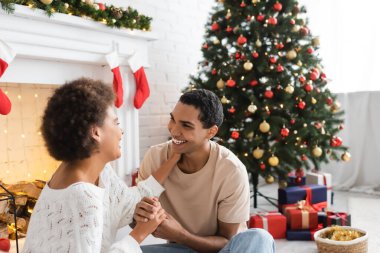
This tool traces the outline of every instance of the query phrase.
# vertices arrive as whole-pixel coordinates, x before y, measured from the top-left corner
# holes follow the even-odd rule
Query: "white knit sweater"
[[[100,176],[99,187],[89,183],[80,182],[73,184],[66,188],[57,190],[49,188],[48,184],[44,187],[33,211],[28,230],[26,241],[23,249],[24,253],[106,253],[116,253],[122,252],[129,253],[142,252],[138,244],[130,235],[119,241],[114,241],[118,229],[131,223],[136,204],[144,197],[160,196],[164,189],[153,177],[139,183],[138,187],[128,187],[114,172],[110,166],[106,165]]]

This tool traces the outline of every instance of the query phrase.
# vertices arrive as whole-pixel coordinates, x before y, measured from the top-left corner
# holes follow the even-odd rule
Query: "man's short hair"
[[[70,161],[81,160],[90,157],[99,144],[91,137],[91,126],[102,126],[104,122],[109,106],[112,106],[114,99],[114,94],[112,88],[100,81],[84,78],[82,78],[63,85],[57,89],[49,100],[43,116],[41,130],[47,148],[51,156],[60,161]]]
[[[200,110],[199,119],[201,121],[204,128],[209,128],[215,125],[219,127],[222,124],[224,116],[223,113],[223,108],[219,98],[211,91],[203,89],[195,89],[197,90],[192,90],[185,93],[180,97],[179,101],[184,104],[191,105]]]

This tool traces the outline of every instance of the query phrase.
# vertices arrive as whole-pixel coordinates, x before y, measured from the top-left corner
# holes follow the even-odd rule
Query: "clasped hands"
[[[154,219],[160,222],[155,222],[156,228],[152,233],[153,236],[170,241],[180,243],[185,235],[186,231],[179,222],[175,219],[161,207],[161,205],[157,198],[150,198],[144,197],[136,206],[134,218],[137,223],[141,225],[152,222]],[[161,216],[163,218],[157,218]]]

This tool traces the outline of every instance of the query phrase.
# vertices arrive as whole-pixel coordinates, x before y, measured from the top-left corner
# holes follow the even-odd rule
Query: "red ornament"
[[[253,58],[258,58],[259,56],[260,55],[256,52],[253,52],[252,55]]]
[[[287,137],[288,136],[290,131],[289,130],[289,129],[284,127],[284,128],[281,129],[280,133],[282,137]]]
[[[241,56],[241,60],[243,61],[247,59],[245,55],[243,53]]]
[[[317,77],[319,76],[318,73],[313,71],[313,72],[310,73],[310,78],[309,76],[310,80],[314,80],[313,81],[319,78]]]
[[[284,67],[281,65],[277,65],[277,72],[283,72],[284,71]]]
[[[296,23],[294,19],[291,19],[290,22],[291,25],[295,25],[295,23]]]
[[[293,125],[295,124],[295,119],[293,118],[291,119],[290,120],[290,124]]]
[[[241,56],[240,52],[236,52],[235,55],[235,59],[240,59],[241,57]]]
[[[237,40],[237,43],[242,46],[243,45],[247,42],[247,38],[242,35],[241,34]]]
[[[279,50],[285,47],[284,46],[282,43],[278,43],[277,45],[276,43],[276,49],[280,49]]]
[[[276,2],[273,7],[274,10],[279,12],[280,11],[282,10],[282,4],[278,2]]]
[[[97,3],[98,7],[99,5],[99,10],[104,11],[106,10],[106,6],[102,3]]]
[[[266,166],[263,162],[260,162],[259,166],[261,170],[265,170]]]
[[[302,161],[306,161],[307,159],[307,157],[304,153],[302,156],[301,154],[301,159]]]
[[[250,22],[252,18],[249,14],[246,18],[246,21],[249,22]]]
[[[246,7],[246,5],[244,1],[242,1],[240,5],[241,8],[242,6],[242,8]]]
[[[344,128],[344,124],[340,124],[339,126],[339,130],[343,130]]]
[[[311,54],[315,51],[314,50],[312,47],[308,47],[310,48],[307,48],[307,52],[310,54]]]
[[[257,21],[262,22],[265,18],[265,16],[261,14],[260,14],[256,17]]]
[[[321,73],[321,76],[320,76],[322,80],[325,80],[326,78],[326,74],[325,73]]]
[[[306,103],[304,101],[300,101],[298,104],[298,108],[302,109],[302,110],[306,107]]]
[[[326,100],[327,105],[331,106],[333,103],[333,99],[330,97],[329,96]]]
[[[257,80],[253,80],[250,82],[250,86],[254,87],[254,86],[258,85],[258,81]]]
[[[268,24],[272,25],[276,25],[277,23],[277,19],[275,17],[272,17],[268,18],[267,22],[268,20]]]
[[[304,87],[305,91],[310,92],[313,90],[313,85],[312,85],[308,83],[308,85],[307,83]]]
[[[318,69],[317,68],[313,68],[312,71],[313,72],[315,72],[319,78],[320,73]]]
[[[295,181],[296,183],[296,184],[300,185],[302,182],[302,177],[296,177]]]
[[[231,137],[234,139],[238,139],[239,137],[239,132],[235,131],[234,130],[231,134]]]
[[[202,48],[207,49],[208,49],[208,44],[206,43],[204,43],[202,47]]]
[[[0,238],[0,251],[3,252],[9,252],[11,247],[11,244],[9,239],[7,238]]]
[[[264,96],[269,99],[273,98],[274,95],[272,91],[271,90],[267,90],[264,92]]]
[[[232,106],[228,111],[233,114],[234,112],[235,114],[236,109]]]
[[[334,147],[338,147],[342,145],[342,139],[339,137],[333,136],[331,140],[330,141],[330,146]]]
[[[237,84],[236,83],[234,80],[230,79],[226,82],[228,87],[233,87]]]
[[[214,22],[211,26],[211,30],[214,31],[216,31],[220,29],[220,27],[218,23],[216,22]]]
[[[229,33],[233,31],[233,28],[229,26],[227,26],[226,31],[227,32]]]
[[[316,129],[320,129],[322,126],[323,125],[319,122],[315,122],[314,125]]]
[[[300,82],[303,83],[307,80],[306,79],[304,76],[300,76],[299,79]]]
[[[277,62],[277,61],[276,57],[272,56],[269,58],[269,61],[273,64]]]
[[[308,35],[309,31],[309,29],[305,27],[301,27],[303,28],[300,28],[300,34],[304,36]]]
[[[212,75],[216,75],[217,74],[217,70],[215,68],[213,69],[212,69],[211,73]]]
[[[302,168],[298,168],[297,170],[296,168],[295,175],[298,177],[303,177],[304,175],[304,170]]]

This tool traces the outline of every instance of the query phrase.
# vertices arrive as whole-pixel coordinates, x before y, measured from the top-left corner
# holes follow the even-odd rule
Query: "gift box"
[[[288,230],[286,233],[286,239],[289,240],[310,241],[314,240],[314,233],[323,228],[320,224],[316,229],[310,230]]]
[[[306,176],[304,175],[300,176],[296,175],[295,171],[288,174],[288,176],[287,183],[289,187],[292,186],[298,186],[305,185],[306,183]]]
[[[314,229],[318,227],[318,212],[313,209],[313,208],[309,206],[305,206],[305,201],[300,201],[299,203],[295,204],[293,205],[295,206],[288,206],[284,208],[284,213],[287,219],[287,223],[288,227],[292,230],[309,229]]]
[[[320,185],[306,185],[304,186],[297,186],[282,188],[278,189],[278,196],[279,210],[282,211],[284,207],[291,205],[289,204],[294,204],[301,200],[306,200],[307,205],[312,206],[316,211],[320,211],[325,208],[326,208],[327,204],[326,202],[327,198],[327,190],[326,186]]]
[[[343,226],[351,226],[351,215],[345,212],[334,212],[328,211],[326,214],[326,226],[338,225]]]
[[[322,185],[326,186],[327,190],[327,207],[331,207],[330,206],[332,203],[333,196],[332,195],[332,178],[331,174],[317,171],[311,171],[313,172],[308,172],[306,175],[306,184],[315,184]]]
[[[259,213],[255,215],[252,215],[249,222],[249,228],[262,228],[266,230],[276,239],[281,239],[286,237],[286,217],[280,213],[278,212],[269,212],[265,213]]]

